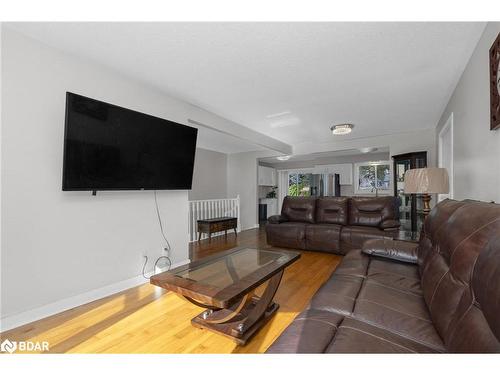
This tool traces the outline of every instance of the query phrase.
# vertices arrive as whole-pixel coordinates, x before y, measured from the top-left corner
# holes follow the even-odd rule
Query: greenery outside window
[[[308,173],[296,173],[292,172],[288,174],[288,196],[311,196],[311,186],[312,174]]]

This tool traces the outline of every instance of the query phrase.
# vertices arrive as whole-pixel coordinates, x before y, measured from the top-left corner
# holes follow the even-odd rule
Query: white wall
[[[196,148],[196,153],[193,178],[192,190],[190,190],[188,194],[189,200],[198,200],[224,198],[233,198],[227,196],[227,154],[200,148]]]
[[[17,314],[46,306],[55,306],[60,301],[72,298],[71,303],[77,303],[80,295],[93,290],[111,290],[106,286],[136,277],[141,271],[144,250],[153,257],[159,255],[162,244],[157,222],[152,192],[99,192],[95,198],[86,192],[61,192],[61,186],[65,92],[70,91],[185,124],[189,118],[202,114],[203,110],[182,102],[100,66],[53,49],[3,27],[2,36],[2,165],[1,311],[2,323],[8,321],[15,325]],[[165,227],[172,246],[173,263],[185,261],[188,257],[188,191],[165,191],[158,194]],[[55,312],[53,307],[43,310],[46,314]],[[212,121],[217,121],[216,115],[208,114]],[[25,316],[40,318],[35,314]]]
[[[454,199],[461,199],[470,198],[486,201],[492,201],[500,202],[500,130],[490,131],[490,104],[489,81],[489,50],[500,30],[500,23],[496,22],[488,24],[476,48],[443,113],[436,129],[437,136],[452,112],[454,121]]]
[[[258,154],[255,152],[248,152],[227,155],[227,167],[228,197],[234,197],[240,194],[240,217],[242,230],[253,228],[258,226],[258,210],[257,187],[257,175],[258,165],[257,160]]]

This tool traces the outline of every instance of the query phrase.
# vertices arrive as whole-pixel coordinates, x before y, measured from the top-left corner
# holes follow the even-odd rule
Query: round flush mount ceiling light
[[[378,150],[377,149],[376,147],[364,147],[366,148],[361,148],[358,150],[362,153],[370,153]]]
[[[279,156],[275,158],[280,161],[285,161],[290,159],[291,157],[291,155],[285,155],[283,156]]]
[[[333,125],[330,129],[334,135],[345,135],[351,133],[352,130],[354,126],[353,124],[345,123],[346,124],[341,124]]]

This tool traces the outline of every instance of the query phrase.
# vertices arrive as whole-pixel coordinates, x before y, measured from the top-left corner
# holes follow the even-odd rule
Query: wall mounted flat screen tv
[[[134,190],[160,190],[191,189],[197,136],[198,129],[68,92],[66,96],[66,109],[64,147],[63,178],[62,187],[63,191]]]

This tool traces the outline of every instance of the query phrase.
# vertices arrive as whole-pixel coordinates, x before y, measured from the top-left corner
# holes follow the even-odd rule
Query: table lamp
[[[430,209],[431,194],[445,194],[449,192],[449,183],[447,170],[444,168],[428,167],[430,168],[420,168],[407,170],[404,175],[404,184],[405,182],[404,192],[408,194],[422,194],[423,203],[424,205],[423,209],[424,219],[428,216]]]

